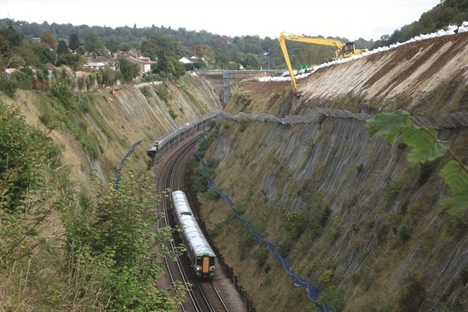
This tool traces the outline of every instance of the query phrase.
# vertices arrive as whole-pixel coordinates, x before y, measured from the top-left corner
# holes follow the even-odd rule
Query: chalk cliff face
[[[410,43],[353,61],[324,68],[297,82],[302,97],[291,95],[289,83],[248,81],[233,92],[226,110],[231,115],[221,123],[217,137],[206,155],[207,160],[214,159],[220,162],[213,183],[244,212],[242,216],[289,260],[292,271],[322,289],[318,299],[334,311],[466,311],[468,307],[468,215],[466,211],[455,216],[448,215],[440,206],[440,201],[452,194],[438,173],[451,158],[446,156],[430,163],[411,166],[405,158],[410,149],[399,138],[393,146],[380,138],[369,138],[364,126],[366,119],[382,111],[406,110],[437,127],[439,139],[449,141],[454,152],[467,165],[468,121],[468,89],[466,84],[468,34],[463,33]],[[259,311],[312,311],[314,306],[303,289],[299,291],[276,258],[262,256],[266,246],[248,238],[248,232],[243,224],[234,218],[223,201],[202,200],[202,215],[224,257],[239,278],[239,282],[249,293]],[[450,113],[456,113],[455,118],[445,123],[440,122]],[[291,120],[292,115],[305,117]],[[265,118],[265,114],[271,114],[274,118]]]

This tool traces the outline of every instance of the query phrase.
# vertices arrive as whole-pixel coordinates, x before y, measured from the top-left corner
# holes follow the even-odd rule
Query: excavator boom
[[[286,45],[286,40],[291,41],[301,42],[315,44],[333,46],[337,48],[337,53],[335,53],[335,58],[345,58],[365,52],[368,52],[368,49],[356,49],[353,43],[347,43],[345,44],[339,40],[335,39],[323,38],[314,38],[295,35],[290,34],[286,35],[283,31],[279,37],[279,44],[281,48],[285,61],[287,67],[290,75],[291,80],[291,84],[292,90],[294,94],[299,95],[297,88],[297,82],[292,67]]]

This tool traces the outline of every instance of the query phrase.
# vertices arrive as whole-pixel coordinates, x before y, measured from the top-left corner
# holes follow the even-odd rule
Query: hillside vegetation
[[[66,88],[68,97],[59,99],[51,93],[38,91],[17,90],[13,98],[0,93],[0,244],[0,311],[121,311],[127,309],[138,311],[173,311],[184,296],[185,286],[176,284],[170,289],[155,288],[155,279],[164,268],[156,260],[163,252],[156,248],[170,237],[171,229],[162,229],[156,234],[155,226],[161,216],[155,210],[155,204],[162,194],[155,194],[154,178],[147,169],[146,150],[158,137],[203,114],[220,109],[219,102],[209,86],[199,78],[181,77],[178,82],[138,88],[122,85],[114,97],[106,90],[75,93]],[[176,254],[165,252],[171,258]]]

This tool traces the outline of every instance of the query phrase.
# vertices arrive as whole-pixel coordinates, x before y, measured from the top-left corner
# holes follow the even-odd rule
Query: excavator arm
[[[285,61],[287,67],[289,72],[291,84],[291,87],[294,94],[297,94],[297,84],[292,67],[287,49],[284,35],[282,32],[279,38],[279,44],[283,54]]]
[[[279,37],[279,44],[283,54],[285,61],[286,65],[288,69],[291,80],[291,84],[292,90],[294,94],[299,95],[297,92],[297,81],[294,75],[294,71],[293,71],[286,45],[286,40],[292,41],[309,43],[323,45],[336,46],[341,52],[345,45],[341,42],[339,40],[322,38],[311,38],[294,35],[285,35],[283,31]]]
[[[290,75],[291,80],[291,84],[292,90],[294,94],[299,95],[297,88],[297,83],[292,67],[286,45],[286,40],[300,42],[323,45],[332,46],[337,47],[337,53],[334,58],[345,58],[350,57],[354,55],[360,54],[369,50],[367,49],[356,49],[353,43],[344,43],[336,39],[320,38],[313,38],[301,36],[293,35],[286,35],[283,31],[279,37],[279,44],[281,48],[285,61],[287,67]]]

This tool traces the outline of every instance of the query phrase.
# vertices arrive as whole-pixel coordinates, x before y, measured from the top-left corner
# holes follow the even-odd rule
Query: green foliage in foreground
[[[183,299],[185,288],[180,284],[175,284],[173,289],[169,291],[156,288],[155,280],[163,270],[162,265],[156,261],[164,256],[174,260],[182,251],[175,252],[167,249],[163,244],[171,238],[172,229],[168,227],[157,230],[156,226],[163,214],[156,212],[155,203],[160,199],[152,195],[154,191],[154,178],[148,173],[137,179],[130,172],[117,189],[116,185],[112,183],[106,187],[97,184],[95,197],[90,200],[85,197],[81,198],[80,203],[72,209],[64,210],[65,224],[67,231],[67,243],[70,253],[82,261],[92,261],[99,269],[104,291],[103,300],[109,302],[108,311],[170,311],[176,309],[180,300],[173,294],[178,294]]]
[[[161,215],[155,210],[155,204],[160,198],[154,194],[154,178],[148,172],[137,179],[133,173],[123,174],[118,189],[114,183],[106,185],[93,180],[93,194],[75,193],[68,184],[68,174],[60,164],[58,150],[46,135],[26,124],[25,119],[17,108],[7,106],[0,102],[0,278],[0,311],[175,311],[185,296],[186,288],[183,284],[174,284],[167,288],[156,288],[156,278],[163,270],[162,257],[173,260],[182,253],[182,248],[173,251],[164,246],[174,231],[169,227],[157,228]]]
[[[24,206],[22,202],[27,195],[28,189],[37,189],[41,188],[44,182],[45,171],[48,170],[46,163],[49,163],[52,167],[57,161],[58,149],[55,148],[51,140],[42,133],[26,123],[25,117],[21,115],[18,107],[7,106],[0,100],[0,209],[6,209],[11,212],[24,210]]]
[[[377,135],[393,144],[397,136],[401,133],[403,142],[413,148],[407,156],[408,161],[413,164],[430,162],[448,153],[455,159],[448,162],[439,173],[450,187],[453,197],[444,199],[441,204],[449,213],[454,214],[468,208],[468,169],[455,155],[449,148],[449,142],[441,141],[437,138],[437,132],[434,128],[421,125],[405,111],[400,110],[390,113],[381,113],[366,122],[366,129],[370,137]],[[412,121],[417,126],[411,126]]]

